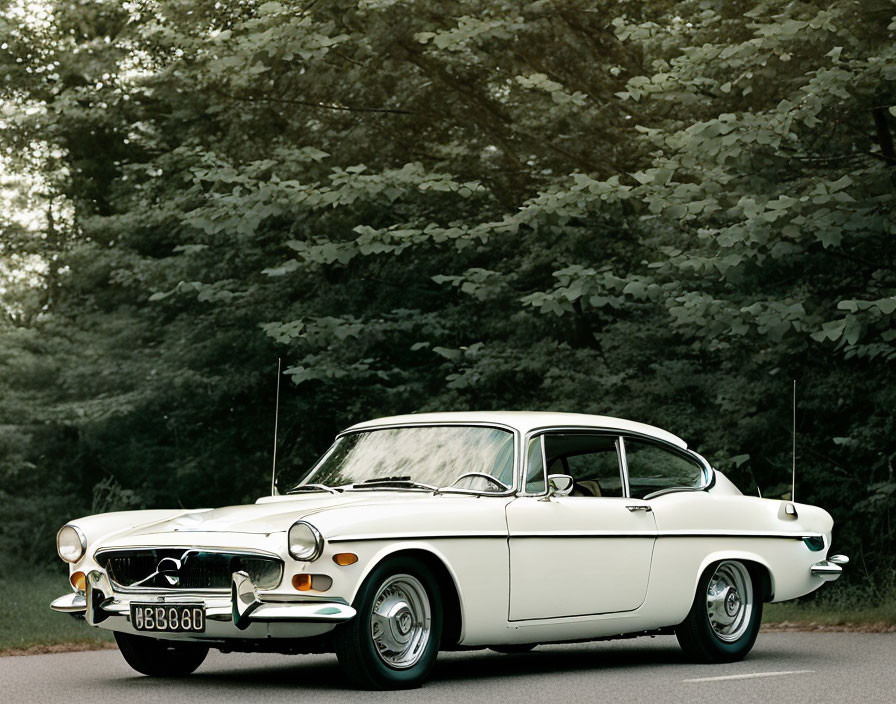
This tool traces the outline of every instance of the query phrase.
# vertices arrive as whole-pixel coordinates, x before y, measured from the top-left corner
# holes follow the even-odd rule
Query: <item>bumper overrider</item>
[[[265,634],[269,637],[298,637],[316,635],[354,617],[357,611],[340,599],[289,601],[263,600],[247,573],[242,571],[232,573],[231,595],[178,594],[174,593],[122,593],[114,591],[106,572],[99,570],[87,572],[84,592],[71,593],[54,600],[49,606],[56,611],[77,615],[82,613],[90,625],[102,625],[113,630],[133,631],[130,622],[130,602],[152,602],[204,606],[207,626],[207,633],[190,633],[190,637],[209,638],[245,637],[251,635],[260,636],[259,626],[278,624],[308,627],[298,629],[280,628],[271,633],[269,627]]]
[[[813,564],[810,569],[812,576],[819,577],[825,581],[835,581],[842,575],[842,566],[849,564],[849,558],[845,555],[839,554],[828,557],[827,559]]]

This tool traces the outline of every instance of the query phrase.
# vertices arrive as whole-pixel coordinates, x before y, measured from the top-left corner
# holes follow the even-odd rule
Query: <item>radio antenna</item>
[[[273,451],[272,480],[271,493],[273,496],[276,492],[276,471],[278,430],[279,410],[280,379],[281,375],[281,358],[278,358],[278,365],[275,402],[275,423],[274,432]]]
[[[796,382],[794,378],[793,383],[792,408],[792,487],[790,500],[795,503],[795,485],[796,463]]]

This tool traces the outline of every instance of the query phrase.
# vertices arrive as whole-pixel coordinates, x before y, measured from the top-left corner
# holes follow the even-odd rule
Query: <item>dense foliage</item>
[[[417,0],[156,0],[56,2],[6,1],[0,25],[1,144],[7,201],[0,248],[0,469],[5,553],[46,559],[58,524],[74,514],[116,507],[215,504],[251,500],[269,486],[276,358],[285,360],[279,461],[306,465],[345,424],[378,415],[436,409],[536,408],[602,413],[653,422],[685,437],[746,491],[781,497],[790,491],[792,379],[798,381],[798,499],[829,507],[838,523],[837,542],[871,572],[893,575],[896,327],[896,152],[896,5],[891,1],[642,0]]]

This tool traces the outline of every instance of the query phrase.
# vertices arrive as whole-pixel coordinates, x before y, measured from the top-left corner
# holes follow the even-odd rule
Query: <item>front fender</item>
[[[431,560],[438,561],[449,579],[458,603],[460,621],[459,628],[459,640],[463,640],[466,621],[466,604],[460,581],[455,569],[446,555],[435,544],[419,541],[403,541],[401,542],[383,544],[376,546],[375,550],[366,556],[366,563],[358,578],[348,599],[349,603],[354,605],[358,592],[373,570],[377,568],[383,561],[400,554],[424,554]]]
[[[443,580],[450,580],[456,598],[460,621],[458,639],[461,644],[475,644],[493,642],[495,634],[505,631],[509,594],[506,546],[506,538],[497,539],[467,540],[460,538],[445,538],[435,541],[422,539],[349,542],[340,544],[339,551],[349,551],[358,555],[357,571],[350,584],[344,581],[340,593],[351,605],[355,603],[359,589],[375,568],[388,558],[402,554],[417,554],[438,562],[444,569]]]

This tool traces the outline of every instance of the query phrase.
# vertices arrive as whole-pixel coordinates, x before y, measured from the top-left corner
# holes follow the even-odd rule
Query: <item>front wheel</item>
[[[340,664],[350,679],[360,686],[370,689],[405,689],[419,686],[429,674],[435,662],[440,642],[443,622],[438,584],[427,569],[416,560],[399,557],[386,560],[374,569],[361,587],[355,600],[356,617],[338,627],[334,633],[335,649]]]
[[[128,664],[135,670],[145,675],[157,677],[178,677],[190,674],[200,666],[208,654],[209,647],[196,643],[169,641],[123,633],[115,631],[114,636],[121,653]]]
[[[676,629],[676,635],[680,645],[687,656],[698,662],[731,662],[743,659],[754,645],[759,629],[763,606],[758,582],[744,563],[738,561],[726,560],[710,566],[700,578],[694,602],[688,616]]]

